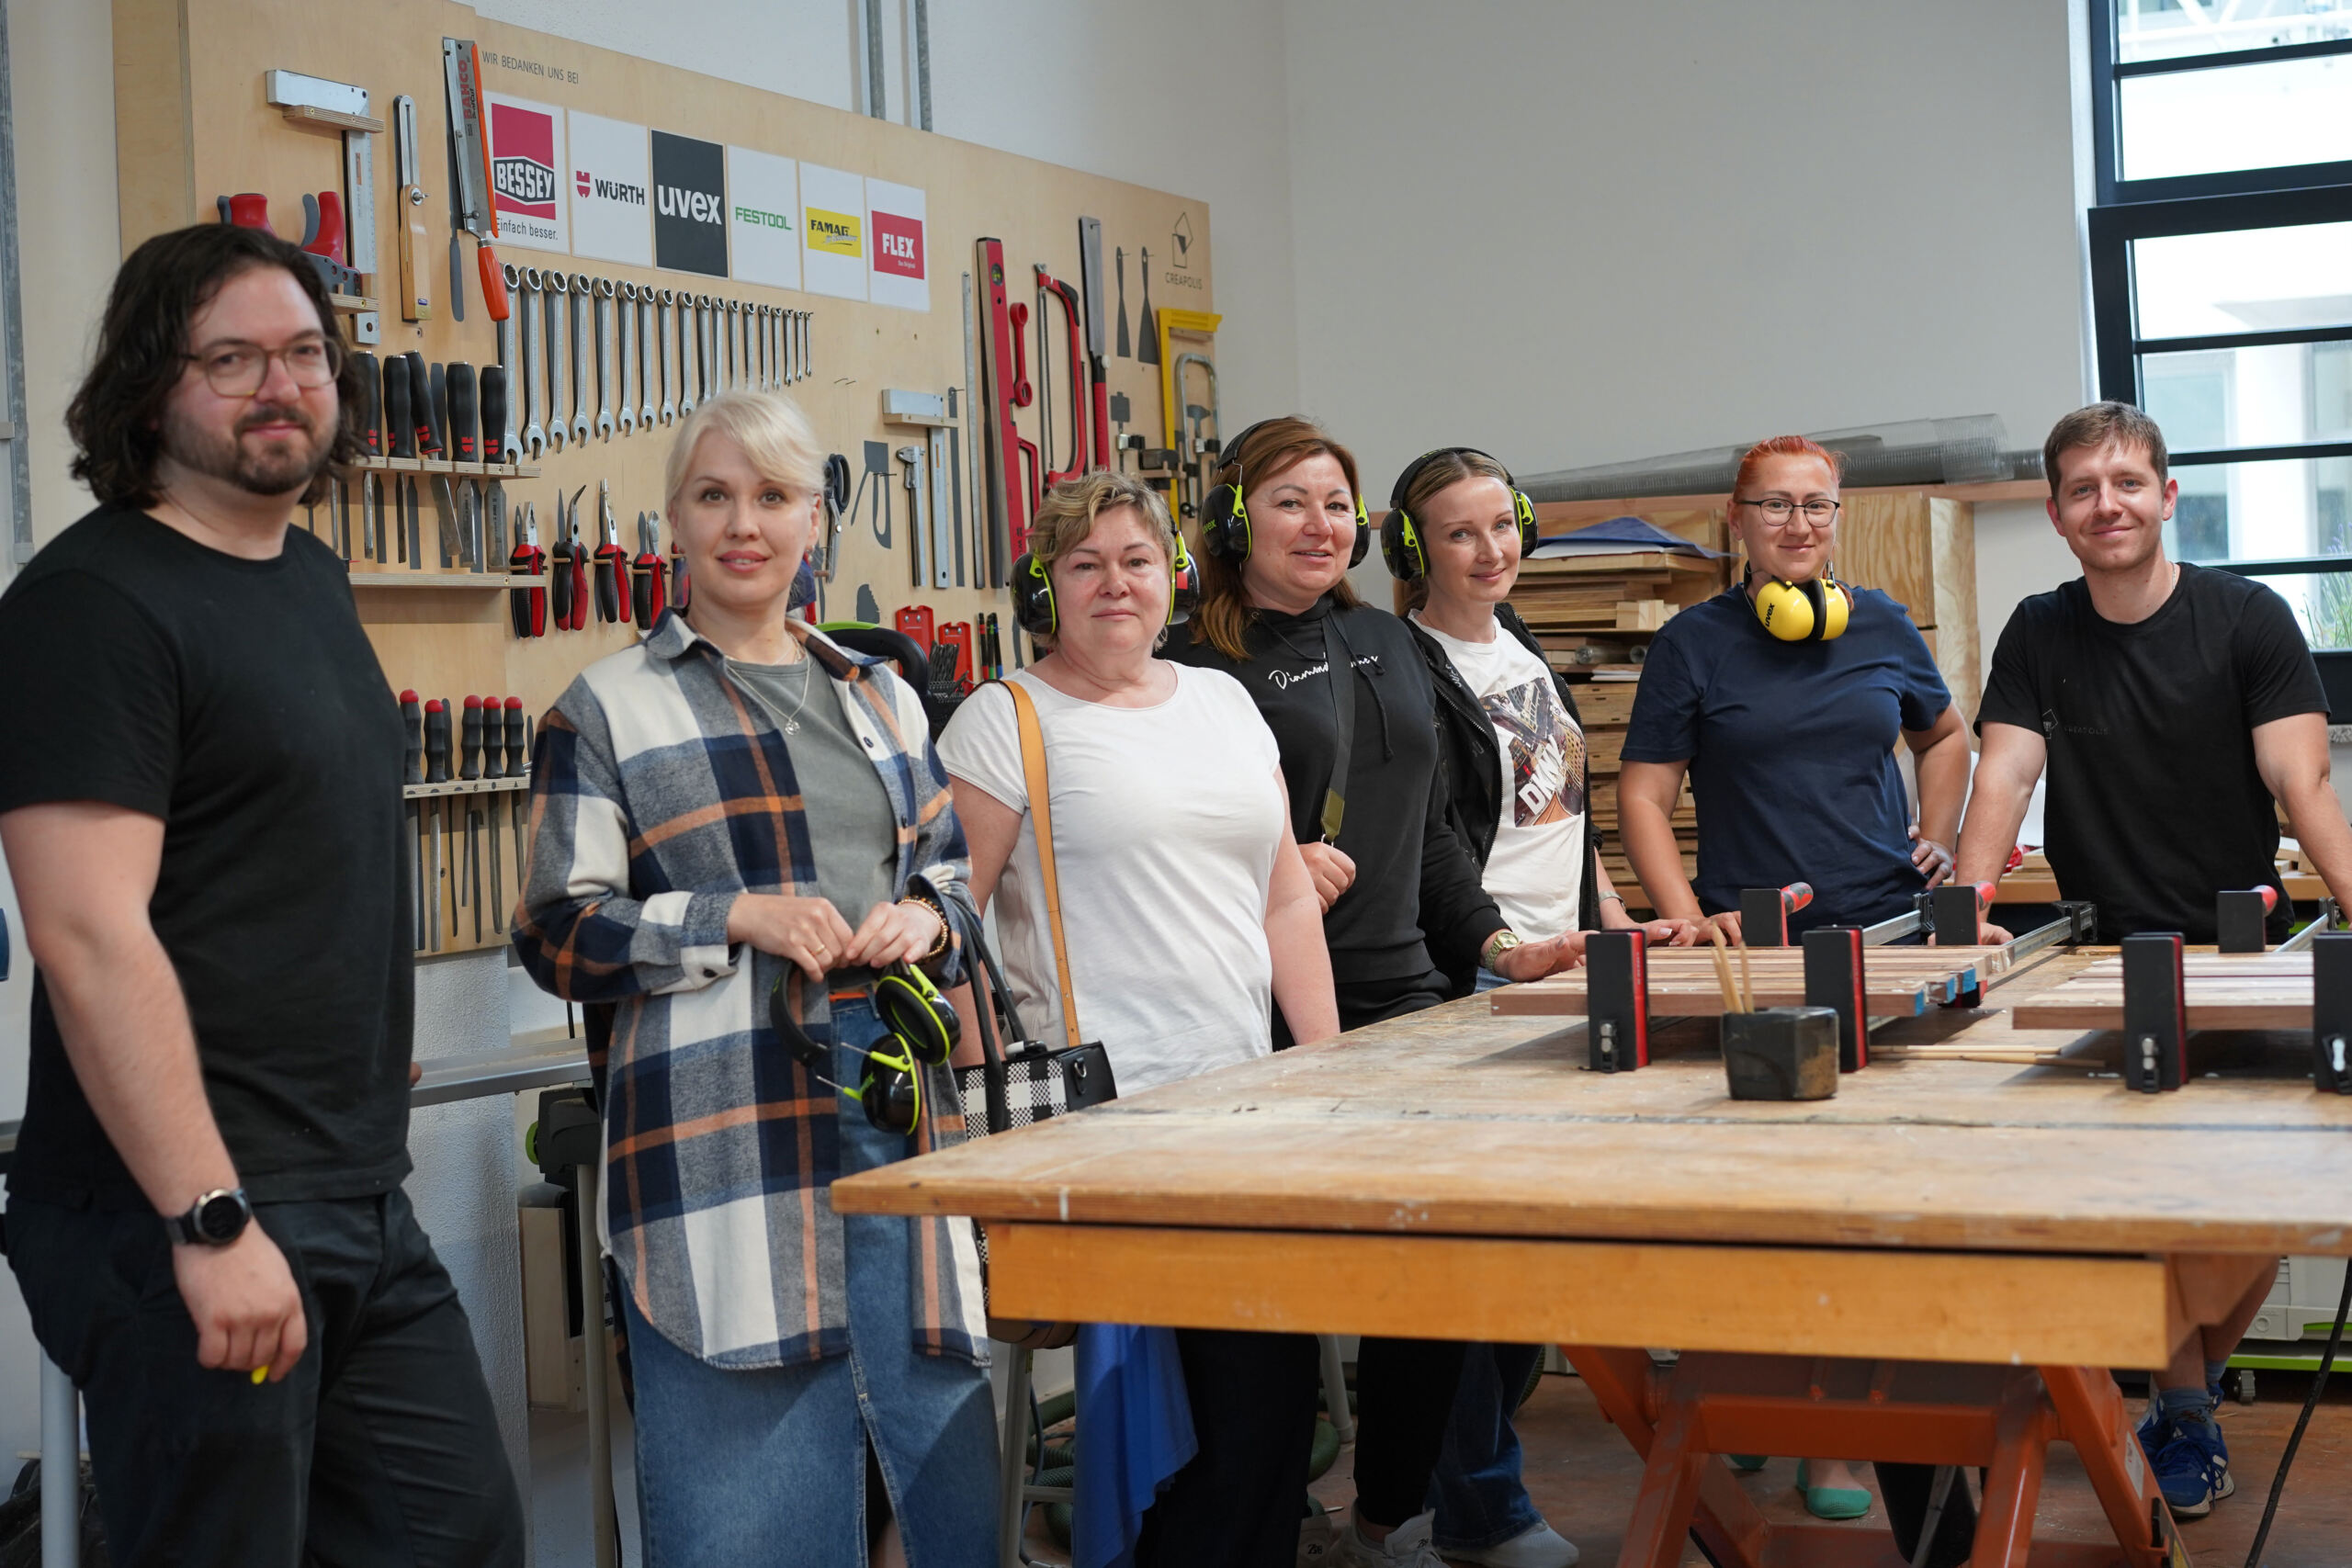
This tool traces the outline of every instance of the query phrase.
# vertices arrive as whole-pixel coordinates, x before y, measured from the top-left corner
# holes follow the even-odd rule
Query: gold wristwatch
[[[1506,929],[1497,932],[1490,939],[1481,956],[1481,964],[1491,971],[1502,954],[1523,944],[1522,939],[1511,931]]]

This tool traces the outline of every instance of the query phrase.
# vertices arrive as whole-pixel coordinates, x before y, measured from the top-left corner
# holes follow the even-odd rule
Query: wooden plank
[[[1627,724],[1630,720],[1638,687],[1636,682],[1582,682],[1574,691],[1577,707],[1587,729],[1599,726]]]
[[[1582,1017],[1588,1011],[1589,995],[1581,977],[1509,986],[1487,993],[1491,1010],[1498,1017]],[[1716,1017],[1734,1010],[1726,1007],[1716,980],[1661,981],[1653,975],[1648,989],[1650,1010],[1655,1016]],[[1872,1017],[1913,1016],[1925,1012],[1931,1004],[1949,998],[1950,987],[1932,988],[1928,982],[1894,983],[1867,974],[1866,1009]],[[1752,998],[1758,1008],[1794,1007],[1807,1005],[1802,977],[1755,976]]]
[[[1935,1059],[1882,1063],[1842,1077],[1835,1099],[1801,1104],[1730,1100],[1710,1020],[1660,1025],[1651,1066],[1619,1076],[1588,1073],[1582,1024],[1490,1015],[1476,998],[1121,1100],[1096,1110],[845,1179],[832,1190],[842,1211],[973,1213],[988,1220],[1774,1245],[2119,1254],[2188,1251],[2351,1256],[2352,1101],[2311,1092],[2305,1036],[2212,1036],[2197,1045],[2199,1080],[2182,1093],[2151,1097],[2079,1069]],[[2017,1029],[2007,1013],[1939,1010],[1875,1031],[1872,1047],[1951,1046],[2030,1054],[2076,1045],[2079,1032]],[[2090,959],[2058,953],[2043,967],[2068,974]]]
[[[2010,1364],[2163,1365],[2176,1287],[2159,1259],[1507,1240],[1436,1235],[1331,1235],[1046,1224],[993,1225],[989,1230],[992,1312],[1050,1320],[1113,1321],[1285,1332],[1346,1332],[1598,1345],[1670,1344],[1685,1351],[1766,1352]]]

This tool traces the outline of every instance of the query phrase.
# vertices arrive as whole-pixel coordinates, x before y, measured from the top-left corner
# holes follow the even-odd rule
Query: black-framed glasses
[[[1842,503],[1834,500],[1815,499],[1799,503],[1780,497],[1761,500],[1738,500],[1734,504],[1754,507],[1768,525],[1776,528],[1787,526],[1795,515],[1801,513],[1808,525],[1825,527],[1836,518]]]
[[[338,347],[322,337],[305,340],[274,350],[242,341],[223,342],[185,357],[198,365],[214,393],[226,397],[249,397],[257,393],[267,378],[267,366],[272,359],[281,360],[297,386],[307,389],[327,385],[337,378],[342,361]]]

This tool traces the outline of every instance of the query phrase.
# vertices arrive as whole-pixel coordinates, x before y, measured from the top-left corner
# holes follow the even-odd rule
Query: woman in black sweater
[[[1277,740],[1300,848],[1323,904],[1341,1029],[1351,1029],[1440,1004],[1454,991],[1447,975],[1485,967],[1521,981],[1578,963],[1583,942],[1576,932],[1523,943],[1480,886],[1479,869],[1450,828],[1430,672],[1404,623],[1361,602],[1344,580],[1368,546],[1353,457],[1307,420],[1285,416],[1251,426],[1224,448],[1224,468],[1203,512],[1203,599],[1184,635],[1171,642],[1168,658],[1231,673],[1248,689]],[[1439,1568],[1424,1503],[1462,1366],[1463,1346],[1449,1342],[1366,1338],[1359,1353],[1360,1429],[1353,1525],[1340,1533],[1342,1562]],[[1353,679],[1335,686],[1332,670],[1348,669]]]

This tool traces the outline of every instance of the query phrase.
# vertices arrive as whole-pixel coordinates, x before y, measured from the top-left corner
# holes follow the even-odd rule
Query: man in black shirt
[[[356,433],[339,414],[359,388],[322,286],[296,248],[260,231],[215,225],[161,235],[138,247],[115,280],[92,369],[68,413],[80,478],[102,503],[46,547],[0,601],[0,660],[14,674],[10,742],[0,750],[0,829],[37,964],[28,1105],[9,1182],[6,1243],[38,1339],[85,1393],[99,1504],[115,1562],[297,1566],[304,1562],[518,1564],[524,1546],[519,1502],[464,1312],[403,1195],[413,978],[400,788],[403,738],[392,699],[354,610],[344,561],[291,522],[297,502],[324,495],[328,462],[356,455]]]
[[[2178,931],[2194,944],[2215,941],[2217,890],[2280,887],[2272,940],[2286,936],[2289,908],[2276,873],[2277,801],[2340,903],[2352,896],[2352,835],[2330,783],[2325,696],[2309,650],[2287,604],[2270,588],[2234,574],[2167,560],[2161,533],[2177,497],[2160,429],[2138,408],[2109,401],[2061,419],[2044,447],[2050,517],[2085,570],[2082,578],[2019,604],[1998,642],[1978,720],[1982,747],[1957,853],[1957,882],[1996,881],[2006,865],[2036,781],[2047,765],[2046,852],[2064,897],[2096,903],[2102,942],[2142,931]],[[2268,1292],[2267,1276],[2221,1321],[2202,1327],[2162,1375],[2142,1436],[2175,1514],[2197,1517],[2234,1489],[2212,1408],[2222,1367]],[[2007,941],[2009,933],[1987,924],[1985,940]]]

